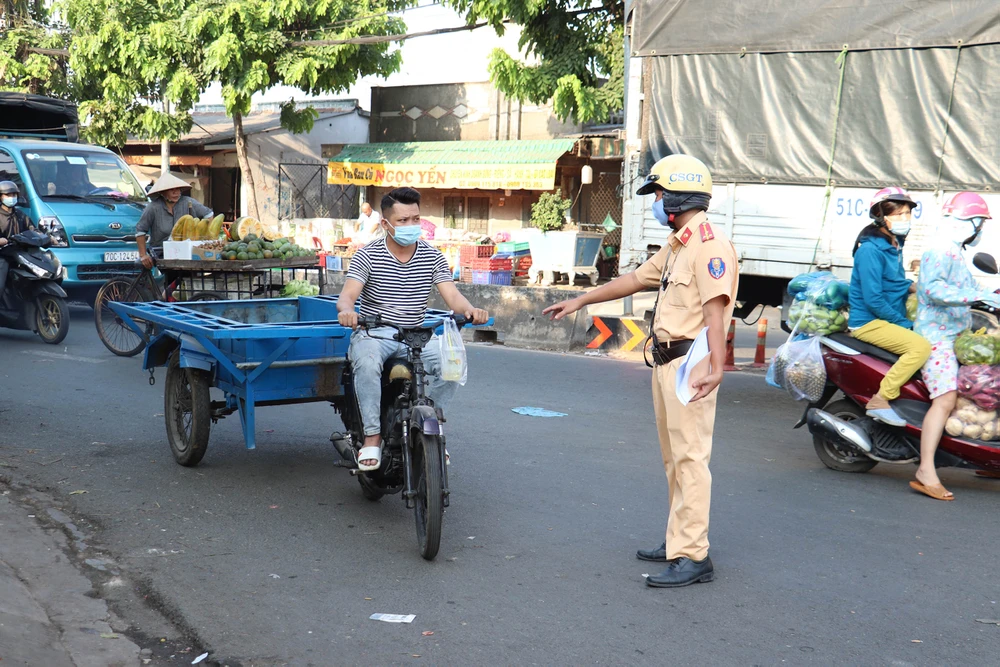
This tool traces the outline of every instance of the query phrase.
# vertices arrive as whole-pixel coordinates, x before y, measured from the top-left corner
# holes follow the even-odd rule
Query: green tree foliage
[[[565,215],[572,205],[572,200],[563,198],[558,192],[551,193],[543,192],[540,196],[538,201],[531,205],[531,222],[533,226],[544,232],[549,231],[560,231],[566,223]]]
[[[605,121],[611,113],[622,109],[624,96],[624,0],[448,0],[448,4],[464,14],[469,25],[482,21],[493,27],[498,34],[503,34],[506,22],[517,24],[522,30],[519,45],[526,55],[538,61],[530,64],[519,60],[500,48],[493,51],[489,67],[492,80],[499,90],[516,99],[540,105],[552,101],[555,113],[564,120],[572,118],[580,122]]]
[[[68,37],[64,26],[50,23],[50,17],[44,3],[39,0],[4,0],[0,5],[0,90],[38,94],[61,98],[71,97],[71,86],[67,75],[66,56],[61,54],[67,47]]]
[[[402,20],[388,15],[413,4],[412,0],[201,0],[190,4],[181,21],[185,33],[183,38],[202,49],[200,64],[202,75],[210,80],[220,82],[227,113],[233,118],[238,158],[249,193],[249,216],[258,217],[254,185],[247,157],[243,119],[250,111],[252,96],[278,85],[292,86],[310,94],[321,94],[347,90],[361,75],[389,75],[400,67],[400,53],[386,42],[365,44],[350,43],[326,44],[371,35],[388,35],[405,32]],[[294,132],[310,131],[317,114],[311,107],[300,109],[290,102],[281,107],[282,125]]]
[[[199,67],[201,50],[181,32],[181,15],[194,0],[63,0],[60,7],[71,29],[70,64],[75,76],[81,119],[85,119],[85,136],[96,143],[118,146],[123,145],[129,135],[150,139],[175,140],[191,128],[190,110],[208,82]]]

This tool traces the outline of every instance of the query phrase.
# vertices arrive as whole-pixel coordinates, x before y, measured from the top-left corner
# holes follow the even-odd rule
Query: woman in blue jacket
[[[854,253],[854,263],[849,292],[850,314],[848,324],[853,337],[901,356],[882,380],[879,391],[866,406],[867,415],[893,426],[904,426],[906,422],[892,408],[889,402],[899,397],[901,388],[926,362],[931,352],[931,344],[913,330],[913,323],[907,318],[905,305],[909,294],[916,291],[913,282],[905,278],[902,257],[901,241],[909,233],[912,210],[916,205],[903,188],[891,187],[877,192],[870,206],[870,217],[874,220],[859,236]]]

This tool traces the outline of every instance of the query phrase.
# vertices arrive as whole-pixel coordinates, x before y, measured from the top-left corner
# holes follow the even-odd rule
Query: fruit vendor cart
[[[155,324],[159,332],[146,347],[143,368],[149,371],[152,384],[156,367],[166,367],[164,411],[168,440],[175,460],[185,466],[195,466],[206,453],[211,423],[238,412],[247,449],[255,449],[255,416],[257,407],[312,402],[334,402],[344,394],[343,379],[351,331],[337,322],[336,295],[299,298],[188,303],[147,302],[143,303],[112,303],[111,308],[137,333],[144,331],[144,322]],[[209,389],[214,386],[224,391],[224,400],[211,400]],[[447,315],[440,311],[428,311],[428,318],[437,319]]]
[[[304,281],[313,286],[316,294],[322,293],[326,280],[326,272],[315,257],[298,257],[289,259],[227,260],[159,260],[156,267],[163,271],[170,271],[179,281],[173,295],[179,301],[208,301],[271,298],[289,294],[289,290],[298,287]]]

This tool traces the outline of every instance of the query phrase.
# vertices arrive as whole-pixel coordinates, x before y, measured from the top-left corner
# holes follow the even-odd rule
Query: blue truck
[[[92,302],[100,285],[114,275],[133,270],[138,251],[135,239],[135,227],[148,201],[145,191],[128,166],[118,155],[102,147],[77,143],[77,111],[71,103],[40,96],[0,92],[0,180],[10,180],[19,185],[21,195],[18,204],[34,225],[53,237],[52,249],[66,270],[62,285],[71,297]]]

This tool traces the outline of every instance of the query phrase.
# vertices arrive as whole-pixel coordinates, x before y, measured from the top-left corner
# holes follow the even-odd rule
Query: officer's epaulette
[[[680,243],[686,246],[692,235],[691,229],[686,227],[680,237]]]
[[[704,222],[700,224],[699,228],[702,242],[706,242],[714,239],[714,233],[709,222]]]

